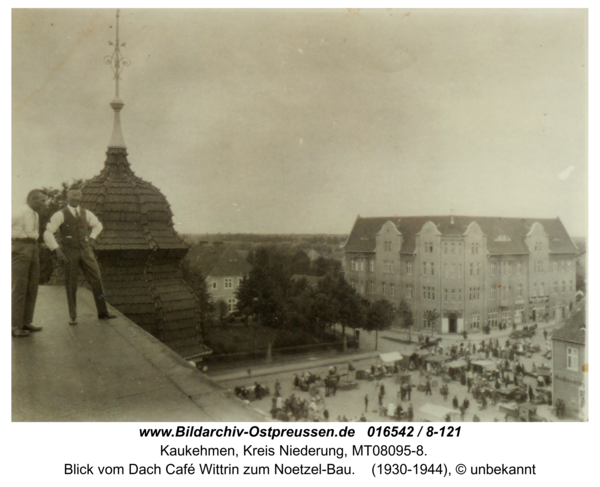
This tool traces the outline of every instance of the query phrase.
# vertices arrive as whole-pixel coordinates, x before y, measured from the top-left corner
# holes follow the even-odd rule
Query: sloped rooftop
[[[199,269],[205,277],[212,276],[241,276],[249,274],[253,267],[245,258],[232,248],[224,244],[212,245],[197,245],[191,248],[186,257],[192,266]]]
[[[12,339],[12,421],[70,421],[118,422],[122,421],[167,422],[218,421],[255,422],[269,420],[222,388],[163,344],[111,307],[110,312],[119,315],[116,320],[98,321],[92,293],[81,287],[78,292],[79,326],[69,326],[66,300],[63,288],[58,286],[40,286],[35,315],[35,324],[43,326],[43,330],[28,337]]]
[[[550,239],[550,253],[577,253],[578,249],[573,243],[560,219],[511,218],[497,217],[455,216],[446,215],[444,216],[378,217],[357,218],[345,247],[345,251],[358,252],[375,252],[375,239],[376,235],[387,221],[392,222],[403,236],[404,240],[401,252],[411,253],[415,251],[416,236],[421,230],[424,224],[430,220],[445,237],[462,236],[473,221],[477,222],[487,237],[488,251],[493,254],[505,254],[528,253],[524,239],[535,222],[542,224]]]
[[[582,344],[586,344],[586,299],[584,298],[576,304],[573,310],[567,317],[559,328],[553,332],[552,337],[553,339],[567,341]]]

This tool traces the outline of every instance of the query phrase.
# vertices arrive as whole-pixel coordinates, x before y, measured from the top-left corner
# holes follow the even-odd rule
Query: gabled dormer
[[[544,229],[543,225],[536,221],[531,227],[524,239],[526,246],[534,259],[536,254],[541,256],[549,253],[549,236]]]
[[[416,245],[416,252],[419,254],[425,254],[438,253],[441,238],[442,234],[434,223],[430,221],[427,221],[416,235],[415,243]]]
[[[387,253],[385,252],[399,253],[402,247],[404,240],[402,233],[397,228],[395,224],[390,221],[386,221],[374,238],[376,238],[376,251],[378,255],[380,252]]]

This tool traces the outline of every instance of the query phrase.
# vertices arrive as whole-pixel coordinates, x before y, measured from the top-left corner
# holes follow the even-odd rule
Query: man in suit
[[[91,211],[81,208],[80,204],[82,197],[81,191],[77,189],[70,189],[67,194],[67,205],[51,217],[44,234],[44,239],[50,250],[55,251],[59,262],[64,265],[65,282],[70,320],[69,325],[77,325],[77,314],[76,297],[79,271],[80,267],[86,279],[92,288],[99,319],[109,319],[117,317],[108,313],[99,268],[93,252],[96,247],[96,239],[102,230],[102,225]],[[60,230],[62,240],[62,248],[58,244],[53,234]]]
[[[31,332],[40,332],[43,328],[31,325],[37,296],[40,272],[39,257],[39,250],[37,244],[39,236],[39,214],[45,206],[47,196],[40,190],[32,190],[27,197],[26,204],[13,208],[12,217],[11,242],[12,278],[12,335],[16,337],[28,337]]]

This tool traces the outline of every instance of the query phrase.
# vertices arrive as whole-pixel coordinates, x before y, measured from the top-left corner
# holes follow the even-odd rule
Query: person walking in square
[[[39,252],[37,241],[39,237],[39,215],[45,206],[47,198],[46,194],[37,189],[29,192],[26,203],[13,209],[11,231],[11,260],[12,282],[11,294],[12,304],[12,315],[11,319],[12,337],[28,337],[31,332],[40,332],[42,328],[32,324],[38,289],[40,273]]]
[[[102,225],[92,212],[80,207],[82,192],[76,189],[70,189],[67,194],[67,205],[51,217],[44,234],[44,240],[51,251],[55,251],[59,261],[64,266],[65,282],[70,321],[69,325],[77,325],[77,314],[76,297],[79,271],[80,267],[87,281],[91,285],[99,319],[109,319],[117,317],[108,313],[101,279],[100,270],[93,252],[96,247],[96,239],[102,230]],[[54,236],[59,230],[62,237],[62,246],[58,244]]]
[[[365,413],[368,412],[368,407],[369,401],[368,394],[366,394],[364,398],[365,406]]]

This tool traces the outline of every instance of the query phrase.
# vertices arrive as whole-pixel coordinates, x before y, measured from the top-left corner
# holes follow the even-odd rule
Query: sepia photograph
[[[414,422],[588,422],[588,9],[12,9],[11,168],[11,422]]]

